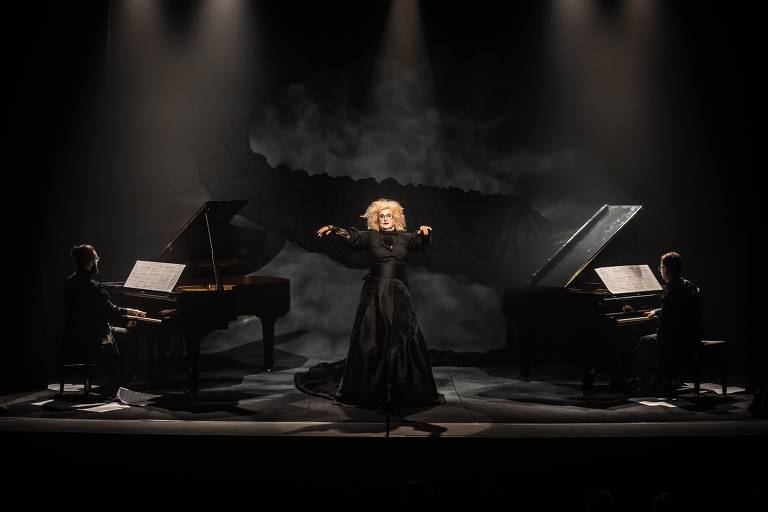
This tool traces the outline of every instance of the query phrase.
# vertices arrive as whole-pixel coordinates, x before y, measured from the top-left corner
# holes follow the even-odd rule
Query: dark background
[[[758,198],[757,136],[758,84],[751,78],[758,65],[756,14],[745,7],[712,2],[586,2],[578,8],[567,2],[421,2],[418,19],[414,53],[403,69],[386,65],[399,37],[414,30],[399,28],[387,2],[233,2],[237,11],[212,8],[210,2],[88,2],[74,4],[35,2],[12,9],[5,38],[12,88],[7,98],[12,131],[6,189],[9,267],[19,310],[9,322],[5,362],[17,361],[4,375],[15,384],[44,381],[51,371],[60,309],[59,288],[70,269],[69,246],[89,240],[103,256],[104,280],[124,280],[135,259],[152,259],[175,230],[210,196],[197,179],[193,147],[201,138],[233,130],[249,130],[251,146],[271,161],[317,173],[383,179],[519,195],[566,234],[580,225],[602,204],[642,204],[650,236],[634,262],[654,265],[657,255],[674,248],[686,258],[686,275],[704,290],[707,335],[733,340],[735,371],[744,373],[759,360],[751,326],[760,314],[748,295],[757,285],[759,229],[753,219]],[[291,246],[261,273],[291,277],[293,308],[282,328],[308,328],[310,339],[295,350],[312,346],[317,355],[343,353],[361,276],[321,256]],[[416,273],[414,279],[417,308],[430,347],[481,351],[504,344],[496,292],[455,277]],[[455,302],[428,300],[436,290],[464,298]],[[427,157],[407,149],[414,138],[429,151]],[[436,326],[452,306],[457,324]],[[246,325],[230,336],[251,336]],[[323,296],[346,297],[332,305]],[[462,300],[482,305],[470,310]]]

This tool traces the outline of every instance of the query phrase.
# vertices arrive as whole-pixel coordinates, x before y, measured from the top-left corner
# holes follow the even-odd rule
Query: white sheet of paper
[[[626,266],[617,266],[596,268],[595,270],[607,288],[612,294],[633,293],[659,291],[663,289],[650,269],[647,265],[628,265]]]
[[[186,265],[180,264],[158,262],[154,262],[138,260],[135,264],[129,276],[124,285],[125,287],[157,291],[171,292],[178,282],[179,278]]]
[[[716,383],[712,383],[702,382],[700,385],[700,391],[710,391],[716,394],[722,394],[722,388],[721,384]],[[736,393],[741,393],[745,391],[745,388],[742,388],[734,386],[727,386],[726,392],[730,395]],[[686,388],[694,389],[694,383],[685,382],[684,384]]]
[[[651,401],[640,401],[636,403],[648,406],[659,406],[664,407],[675,408],[678,407],[674,405],[664,401],[659,401],[655,402]]]
[[[64,391],[83,391],[83,384],[65,384]],[[48,390],[59,391],[60,385],[59,383],[48,384]]]
[[[85,412],[92,412],[101,413],[128,408],[131,407],[120,403],[111,402],[113,403],[99,404],[94,406],[83,408],[77,409]]]
[[[134,391],[121,386],[118,390],[116,397],[120,404],[144,406],[148,404],[153,399],[161,397],[163,395],[149,394]]]

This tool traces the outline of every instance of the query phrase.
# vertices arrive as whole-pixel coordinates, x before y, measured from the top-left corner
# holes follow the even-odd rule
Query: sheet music
[[[126,287],[156,291],[171,292],[176,285],[186,265],[160,262],[154,262],[138,260],[135,264],[129,276],[124,285]]]
[[[633,293],[657,291],[661,291],[662,287],[648,266],[649,265],[629,265],[625,266],[619,266],[596,268],[595,270],[606,287],[612,294]]]

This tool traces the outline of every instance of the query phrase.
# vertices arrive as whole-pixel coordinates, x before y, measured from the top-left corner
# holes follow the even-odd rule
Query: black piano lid
[[[623,228],[641,209],[642,205],[603,205],[585,224],[578,229],[532,277],[532,283],[536,285],[565,288],[573,282],[580,274],[600,253]]]
[[[198,210],[171,239],[166,245],[158,259],[162,262],[181,263],[188,265],[181,277],[208,278],[213,279],[213,271],[211,263],[211,251],[205,214],[207,213],[217,266],[220,276],[245,275],[257,269],[257,250],[263,242],[264,232],[233,226],[230,222],[247,202],[242,200],[231,201],[207,201]]]

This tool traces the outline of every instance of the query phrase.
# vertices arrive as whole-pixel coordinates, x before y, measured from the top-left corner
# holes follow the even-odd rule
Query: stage
[[[58,395],[58,382],[43,390],[4,396],[0,427],[17,469],[12,480],[25,487],[41,480],[41,468],[47,467],[48,485],[66,489],[79,485],[83,474],[99,488],[120,482],[153,482],[156,491],[172,497],[179,482],[196,482],[196,492],[215,494],[246,483],[258,484],[258,493],[276,493],[298,501],[311,500],[325,489],[336,489],[351,497],[384,492],[397,499],[412,499],[406,487],[412,481],[426,485],[433,501],[476,500],[477,493],[523,503],[557,506],[581,502],[595,489],[609,489],[632,507],[665,490],[689,493],[698,486],[716,482],[718,491],[708,493],[710,503],[752,499],[762,491],[749,485],[753,478],[741,460],[762,453],[768,422],[752,418],[747,408],[753,397],[734,386],[725,397],[716,383],[703,383],[700,397],[684,386],[670,396],[628,396],[611,391],[604,380],[598,380],[595,394],[585,398],[573,367],[536,368],[532,381],[520,380],[517,367],[434,366],[433,372],[446,404],[418,409],[374,410],[338,406],[323,398],[305,394],[295,389],[293,374],[321,361],[282,351],[272,372],[215,354],[202,355],[201,389],[196,396],[185,395],[180,377],[163,390],[142,385],[121,390],[117,399],[102,395],[98,386],[88,398],[77,384],[67,384],[64,395]],[[554,480],[560,480],[558,494],[550,491]]]
[[[757,110],[764,93],[758,82],[760,16],[716,2],[460,2],[396,0],[373,2],[124,2],[14,3],[11,13],[12,151],[7,198],[27,206],[9,215],[6,251],[12,291],[0,352],[1,488],[7,505],[158,506],[162,494],[173,508],[245,501],[248,507],[372,508],[414,504],[533,510],[746,510],[765,498],[765,440],[766,346],[750,311],[755,279],[745,279],[758,234],[752,152]],[[432,407],[373,410],[339,406],[295,388],[295,375],[320,363],[339,361],[357,347],[408,349],[403,383],[413,398],[430,364],[444,404]],[[136,377],[107,392],[103,373],[86,397],[76,370],[65,375],[66,390],[59,395],[58,366],[64,340],[87,346],[108,324],[132,329],[116,337],[125,365],[139,352]],[[628,395],[609,388],[611,366],[621,367],[642,336],[658,332],[655,344],[646,337],[626,373],[670,369],[671,339],[720,341],[698,346],[695,363],[705,363],[701,394],[693,393],[691,370],[675,392]],[[149,361],[147,342],[170,356],[165,373]],[[583,394],[582,371],[598,367],[594,393]],[[678,501],[651,507],[667,491]],[[727,394],[720,391],[720,373],[729,373]],[[377,382],[361,372],[360,387]],[[656,317],[681,327],[669,332]]]
[[[599,382],[594,395],[584,396],[579,379],[566,368],[538,368],[538,375],[528,382],[520,379],[517,367],[435,367],[433,371],[439,390],[447,400],[443,405],[412,409],[375,410],[335,405],[326,399],[305,394],[294,388],[294,374],[314,362],[308,359],[305,365],[295,368],[277,368],[271,372],[245,368],[211,370],[201,373],[201,390],[194,396],[186,395],[182,389],[153,389],[144,384],[121,390],[118,398],[102,395],[97,385],[89,397],[82,396],[82,385],[66,384],[64,395],[58,395],[58,383],[52,383],[47,390],[6,397],[3,403],[4,421],[28,422],[40,430],[48,421],[65,429],[69,421],[88,431],[100,431],[89,425],[111,425],[110,429],[168,433],[203,432],[212,434],[229,433],[252,435],[339,435],[440,437],[471,436],[506,437],[529,436],[540,427],[548,436],[597,435],[657,435],[661,432],[713,432],[713,426],[745,433],[757,425],[747,409],[752,397],[739,387],[730,387],[726,397],[717,383],[703,383],[700,396],[694,396],[692,384],[687,383],[669,396],[628,396],[610,389],[607,382]],[[132,427],[116,427],[126,422]]]

